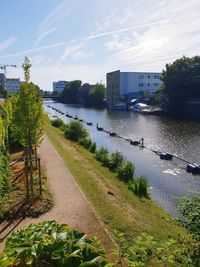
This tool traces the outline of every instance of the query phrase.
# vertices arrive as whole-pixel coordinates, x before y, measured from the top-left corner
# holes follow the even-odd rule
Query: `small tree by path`
[[[40,143],[44,132],[44,120],[45,116],[43,108],[43,100],[37,88],[34,84],[29,82],[30,78],[30,71],[31,65],[29,60],[26,56],[24,62],[22,66],[24,70],[25,82],[21,84],[19,94],[17,100],[15,109],[13,115],[13,129],[15,136],[24,147],[24,151],[25,157],[24,161],[25,165],[25,172],[27,180],[27,197],[31,196],[32,199],[34,195],[33,188],[34,179],[33,176],[33,161],[37,161],[37,147]],[[41,188],[39,192],[42,192]],[[29,180],[29,175],[30,177],[30,183]],[[41,177],[38,178],[41,179]]]

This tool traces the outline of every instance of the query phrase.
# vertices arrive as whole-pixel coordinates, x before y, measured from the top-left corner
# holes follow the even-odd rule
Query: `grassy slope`
[[[95,156],[75,143],[65,139],[62,132],[48,124],[46,127],[46,132],[50,140],[51,141],[78,183],[100,218],[107,226],[111,232],[116,229],[124,231],[127,237],[131,238],[134,234],[139,234],[143,231],[152,235],[159,240],[166,240],[169,236],[174,238],[179,234],[187,237],[185,230],[177,225],[174,219],[172,219],[169,215],[153,202],[149,200],[141,200],[128,190],[125,184],[116,179],[115,174],[104,167],[93,157]],[[107,194],[110,190],[114,195]]]

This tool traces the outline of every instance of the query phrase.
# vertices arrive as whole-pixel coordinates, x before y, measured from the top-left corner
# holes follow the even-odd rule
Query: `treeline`
[[[26,197],[32,201],[34,198],[34,187],[35,179],[33,169],[38,167],[37,147],[41,140],[43,134],[44,122],[43,100],[37,86],[29,81],[30,79],[30,71],[31,65],[27,57],[22,66],[24,70],[25,80],[20,87],[19,93],[14,95],[7,95],[0,107],[0,206],[3,197],[9,190],[9,151],[15,146],[21,146],[24,150],[24,159],[25,165],[24,171],[26,179],[25,183],[26,185]],[[40,194],[41,196],[42,190],[40,186]]]
[[[200,99],[200,56],[195,56],[191,58],[184,56],[176,60],[172,63],[166,65],[166,69],[162,73],[161,80],[163,81],[163,85],[159,91],[155,95],[154,99],[156,100],[156,104],[158,104],[165,110],[166,110],[169,115],[182,117],[188,114],[187,105],[187,101],[194,99]]]
[[[64,103],[78,104],[82,104],[101,107],[105,106],[105,87],[103,84],[99,83],[92,85],[86,83],[82,85],[82,81],[78,80],[74,80],[74,81],[69,82],[65,87],[60,97],[60,101]]]

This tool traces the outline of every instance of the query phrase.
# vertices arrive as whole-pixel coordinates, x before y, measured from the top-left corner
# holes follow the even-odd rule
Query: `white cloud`
[[[61,64],[65,63],[67,61],[72,60],[76,61],[85,60],[91,58],[93,55],[93,53],[89,52],[85,49],[86,42],[79,42],[76,44],[71,44],[66,46],[63,53],[58,60],[58,63]]]
[[[72,14],[74,10],[80,7],[81,5],[85,0],[76,0],[70,1],[64,0],[56,6],[47,16],[42,22],[40,25],[39,29],[39,33],[38,37],[36,41],[36,45],[37,45],[45,38],[49,35],[56,31],[62,24],[64,20]]]
[[[199,54],[200,32],[200,15],[199,17],[200,4],[199,0],[176,0],[172,1],[162,0],[137,0],[133,1],[127,0],[97,0],[93,1],[87,1],[87,6],[84,5],[85,9],[73,13],[73,19],[77,22],[73,30],[74,24],[66,25],[73,29],[72,34],[66,37],[71,40],[59,42],[3,56],[0,58],[14,57],[18,57],[32,53],[33,71],[34,82],[38,83],[43,88],[48,90],[52,88],[51,84],[53,80],[66,79],[66,80],[79,79],[93,83],[101,80],[105,81],[106,73],[117,69],[124,71],[161,71],[164,67],[166,63],[171,62],[182,55],[191,56]],[[38,44],[43,39],[58,29],[60,25],[66,23],[64,19],[70,17],[69,10],[72,12],[84,1],[71,1],[72,5],[69,7],[69,1],[66,0],[61,2],[46,18],[41,25],[41,30],[38,38]],[[82,35],[72,40],[77,33],[78,32]],[[99,12],[104,9],[106,12]],[[66,5],[69,9],[64,8]]]
[[[0,43],[0,51],[3,51],[4,50],[13,44],[17,39],[17,37],[15,36],[13,36],[4,41]]]

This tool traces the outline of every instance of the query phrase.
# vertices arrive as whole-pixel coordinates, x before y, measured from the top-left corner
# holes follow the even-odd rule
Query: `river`
[[[174,120],[168,118],[150,115],[144,115],[132,112],[87,108],[77,105],[68,105],[56,102],[46,101],[44,106],[50,117],[56,115],[61,118],[67,123],[70,119],[48,108],[47,105],[50,105],[64,112],[82,119],[93,122],[94,126],[98,121],[98,124],[105,129],[117,133],[121,136],[135,140],[140,140],[143,136],[145,145],[155,150],[172,153],[177,155],[191,162],[200,164],[200,123]],[[177,199],[184,196],[193,196],[196,192],[200,192],[200,176],[193,175],[186,172],[186,163],[176,159],[169,161],[160,160],[159,156],[152,152],[138,147],[132,146],[127,142],[121,139],[114,137],[110,137],[107,133],[97,131],[95,127],[85,125],[89,130],[91,138],[96,142],[98,147],[103,146],[107,147],[110,152],[118,150],[122,152],[127,159],[133,162],[135,166],[135,171],[136,175],[144,175],[148,178],[150,186],[149,191],[153,200],[173,216],[178,216],[176,205]]]

